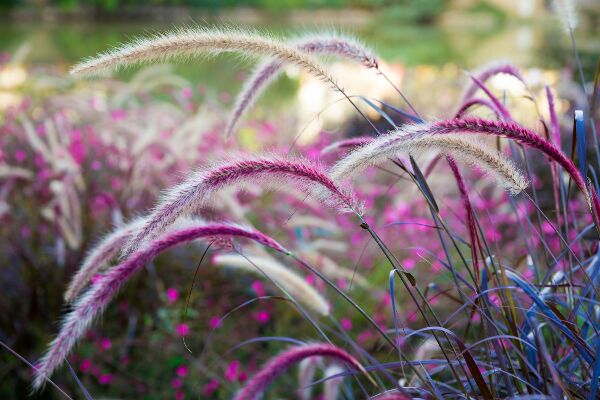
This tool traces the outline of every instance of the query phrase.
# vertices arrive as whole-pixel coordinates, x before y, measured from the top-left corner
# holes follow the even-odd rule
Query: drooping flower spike
[[[225,266],[247,271],[258,274],[262,277],[264,274],[281,286],[296,300],[303,305],[322,316],[328,316],[330,313],[330,306],[328,301],[312,286],[307,283],[306,280],[283,265],[273,258],[264,256],[255,256],[236,254],[221,254],[213,257],[213,264],[218,265]]]
[[[369,68],[378,68],[378,61],[371,51],[358,41],[353,38],[333,33],[313,35],[296,40],[293,44],[298,50],[312,54],[334,55],[358,62]],[[226,128],[226,136],[230,136],[236,129],[240,121],[272,81],[278,77],[284,64],[278,59],[269,59],[259,64],[251,76],[247,79],[243,89],[237,97]]]
[[[143,224],[145,218],[138,218],[131,222],[115,229],[103,238],[88,252],[79,269],[71,281],[65,293],[64,298],[67,302],[73,301],[83,289],[101,269],[108,265],[111,260],[118,255],[129,239],[130,235]]]
[[[214,193],[223,188],[233,186],[242,188],[249,184],[260,184],[266,187],[273,187],[291,185],[296,189],[314,197],[324,204],[341,212],[360,212],[362,207],[357,201],[353,192],[347,187],[336,184],[327,175],[324,169],[313,161],[297,158],[257,155],[259,156],[242,156],[190,174],[184,182],[168,191],[154,209],[144,224],[131,238],[123,254],[128,255],[149,240],[153,239],[179,218],[204,206]]]
[[[472,98],[465,101],[459,108],[455,115],[455,118],[461,118],[465,117],[466,113],[470,111],[470,109],[476,106],[480,106],[485,107],[489,109],[494,113],[496,118],[499,119],[500,117],[500,111],[496,108],[495,104],[490,101],[485,99],[476,98]]]
[[[248,239],[282,253],[289,255],[289,251],[273,239],[254,229],[231,224],[209,223],[194,224],[168,232],[160,238],[152,242],[116,266],[107,271],[99,280],[74,303],[73,310],[66,315],[57,336],[51,343],[48,351],[40,361],[33,384],[34,388],[39,389],[56,368],[60,366],[79,339],[83,336],[94,319],[101,314],[104,308],[134,273],[142,268],[157,255],[173,247],[199,239],[218,240],[230,240],[234,238],[241,238]]]
[[[365,373],[364,369],[358,361],[344,350],[330,344],[310,344],[301,346],[294,346],[274,357],[259,371],[247,381],[247,382],[237,394],[234,400],[254,400],[258,399],[260,395],[264,393],[268,387],[275,379],[283,374],[289,368],[305,359],[318,356],[334,360]]]
[[[369,145],[358,149],[339,162],[333,167],[337,175],[359,168],[372,159],[376,160],[377,151],[373,155],[373,150],[385,151],[418,138],[425,140],[438,136],[467,134],[472,135],[476,134],[508,138],[526,146],[539,150],[559,165],[570,175],[577,186],[584,194],[589,207],[596,223],[600,227],[597,216],[600,210],[600,201],[593,187],[589,186],[573,162],[555,145],[532,131],[512,121],[496,121],[477,118],[458,119],[444,120],[422,124],[406,125],[386,135],[379,137]]]
[[[477,78],[483,84],[496,75],[503,74],[512,76],[518,80],[526,86],[527,86],[526,82],[522,74],[517,67],[507,62],[500,62],[496,61],[484,66],[479,70],[473,73],[473,76]],[[469,100],[481,87],[474,82],[472,82],[466,90],[463,96],[463,101]]]
[[[405,130],[409,128],[402,128],[372,139],[371,142],[358,148],[337,162],[330,171],[331,178],[336,181],[351,177],[357,173],[371,166],[379,165],[394,157],[397,153],[417,154],[427,151],[434,150],[476,166],[496,177],[501,184],[513,193],[518,193],[527,187],[527,180],[512,163],[498,152],[485,145],[453,135],[447,136],[428,134],[410,136]],[[411,129],[416,129],[424,125],[410,125]]]
[[[93,75],[129,66],[148,62],[161,61],[206,55],[210,56],[224,52],[236,52],[246,55],[262,57],[271,57],[281,62],[296,65],[324,82],[334,84],[334,80],[319,63],[306,53],[273,38],[262,34],[228,28],[192,28],[177,30],[144,38],[139,38],[130,43],[121,46],[75,65],[71,70],[71,74]]]

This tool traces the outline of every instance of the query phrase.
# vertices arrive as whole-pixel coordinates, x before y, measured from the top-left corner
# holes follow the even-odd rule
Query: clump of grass
[[[73,298],[89,279],[89,274],[107,264],[120,246],[125,248],[122,259],[77,299],[37,370],[34,385],[38,389],[66,357],[99,314],[132,275],[160,253],[199,238],[228,250],[237,250],[232,238],[246,238],[291,258],[344,299],[368,324],[375,339],[371,348],[358,342],[350,320],[339,321],[322,293],[271,259],[247,257],[241,253],[216,257],[216,262],[259,270],[288,295],[288,299],[328,318],[320,323],[303,314],[316,333],[329,344],[297,345],[272,358],[238,389],[235,399],[256,399],[263,395],[274,381],[295,364],[317,357],[333,359],[346,367],[325,382],[325,394],[335,398],[342,388],[352,396],[384,399],[425,398],[517,398],[553,395],[576,398],[596,398],[600,368],[595,303],[600,272],[596,237],[585,237],[593,227],[580,211],[557,167],[562,168],[583,194],[597,228],[600,204],[594,185],[560,148],[560,132],[551,91],[547,89],[552,141],[515,121],[510,111],[484,83],[496,73],[509,74],[526,83],[518,70],[507,63],[487,67],[473,78],[455,118],[428,122],[389,105],[385,107],[419,123],[401,125],[372,102],[373,108],[394,128],[387,134],[321,144],[316,153],[332,157],[337,150],[352,150],[328,168],[308,159],[273,155],[237,156],[187,175],[182,183],[169,190],[147,217],[108,236],[89,256],[66,297]],[[389,290],[374,317],[352,298],[356,293],[330,280],[338,268],[318,270],[270,237],[254,229],[218,222],[176,226],[181,219],[218,203],[214,194],[226,188],[254,188],[259,186],[295,188],[308,200],[317,200],[309,209],[325,219],[321,208],[329,207],[339,211],[338,222],[355,240],[365,229],[389,265],[370,257],[368,263],[386,268]],[[284,63],[293,63],[340,89],[310,53],[338,53],[376,69],[378,64],[367,51],[344,39],[330,38],[304,43],[285,43],[259,34],[230,30],[193,29],[142,39],[74,67],[74,72],[91,73],[143,62],[231,51],[241,52],[268,58],[242,94],[228,129],[232,131],[253,98]],[[410,224],[431,230],[432,234],[419,236],[426,251],[437,243],[438,249],[431,250],[429,270],[413,275],[406,261],[390,243],[406,239],[399,235],[379,235],[378,218],[364,215],[359,198],[377,183],[371,178],[355,190],[341,183],[363,171],[391,160],[396,170],[383,170],[399,180],[409,177],[422,198],[411,199],[411,205],[429,216],[425,222],[392,222],[386,226]],[[536,177],[524,148],[540,151],[551,163],[558,229],[551,223],[533,185],[529,194],[482,206],[479,213],[470,195],[480,194],[468,187],[456,161],[463,161],[493,175],[512,195],[524,192]],[[434,180],[422,173],[415,158],[431,150],[445,157],[461,197],[454,207],[464,209],[464,216],[435,198]],[[508,215],[503,206],[516,215],[509,223],[517,226],[524,238],[512,248],[495,238],[493,215]],[[510,139],[513,159],[519,157],[528,177],[506,155],[472,139],[473,135]],[[280,231],[296,237],[299,247],[315,233],[275,222]],[[463,117],[473,106],[485,106],[495,113],[497,120]],[[393,203],[394,192],[382,189],[370,198],[369,204]],[[378,296],[373,282],[362,282],[369,295],[361,300],[371,305]],[[433,281],[434,262],[446,271],[448,279],[440,284]],[[301,382],[311,380],[315,369],[303,364]],[[291,337],[273,336],[250,341],[297,341]],[[341,218],[349,211],[360,221],[360,228]],[[339,386],[345,376],[353,376],[357,385]],[[235,215],[242,220],[247,216],[239,201]],[[433,300],[444,298],[442,318]],[[488,99],[472,99],[474,93],[481,89]],[[404,286],[402,293],[394,288],[397,275]],[[401,295],[404,301],[399,314],[395,305]],[[353,350],[349,352],[332,343],[343,343]],[[369,386],[363,384],[359,371],[369,379]],[[513,144],[523,150],[520,158]],[[391,310],[391,318],[380,317]],[[466,229],[468,240],[460,238]]]

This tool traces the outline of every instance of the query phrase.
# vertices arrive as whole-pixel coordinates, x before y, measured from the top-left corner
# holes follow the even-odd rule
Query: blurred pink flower
[[[15,151],[14,155],[17,162],[22,162],[26,160],[27,156],[26,152],[20,149]]]
[[[99,383],[102,385],[109,385],[113,383],[114,377],[112,374],[101,374],[98,378]]]
[[[89,371],[91,369],[92,365],[92,363],[90,359],[83,359],[81,363],[80,364],[80,368],[81,372],[85,373]]]
[[[184,377],[188,375],[188,367],[184,365],[181,365],[176,368],[176,374],[180,377]]]
[[[102,338],[100,341],[100,348],[103,350],[108,350],[112,347],[112,343],[110,339],[106,338]]]
[[[209,325],[211,329],[216,329],[220,327],[221,325],[221,318],[217,316],[213,316],[209,321]]]
[[[184,87],[181,91],[181,93],[184,99],[188,99],[192,97],[193,92],[191,87]]]
[[[237,360],[233,360],[228,366],[226,370],[224,375],[227,381],[232,382],[233,382],[237,379],[239,370],[240,362]]]
[[[172,304],[178,300],[179,294],[178,290],[174,288],[168,288],[166,291],[166,295],[168,303]]]
[[[251,286],[256,295],[262,297],[260,296],[265,296],[266,292],[265,290],[262,282],[258,280],[256,280],[252,282]]]
[[[270,320],[270,316],[269,312],[265,311],[266,310],[262,310],[257,312],[254,314],[254,319],[258,322],[262,324],[265,324],[269,322]]]
[[[352,329],[352,323],[349,318],[342,318],[341,321],[341,325],[343,329],[348,331],[348,330]]]
[[[220,385],[218,381],[216,379],[212,379],[209,383],[205,384],[203,388],[203,393],[206,397],[210,396],[218,389]]]
[[[181,323],[177,325],[176,329],[177,333],[181,336],[186,336],[190,331],[189,326],[185,323]]]
[[[116,109],[111,112],[111,117],[113,120],[114,121],[118,121],[123,120],[126,116],[126,112],[122,109]]]

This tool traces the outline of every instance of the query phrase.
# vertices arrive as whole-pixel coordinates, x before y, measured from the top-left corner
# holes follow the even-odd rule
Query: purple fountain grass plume
[[[79,269],[69,284],[64,296],[65,301],[71,302],[102,268],[104,267],[120,252],[127,242],[132,232],[134,232],[145,222],[145,218],[137,218],[131,222],[122,226],[116,228],[110,233],[103,238],[88,252]]]
[[[352,367],[362,372],[366,372],[358,361],[344,350],[330,344],[309,344],[305,345],[292,347],[271,359],[264,367],[248,380],[241,390],[235,395],[235,400],[255,400],[262,394],[274,380],[285,372],[289,368],[307,358],[318,356],[335,360]]]
[[[142,268],[155,257],[161,253],[173,247],[199,239],[207,239],[213,241],[217,238],[224,239],[242,238],[251,240],[284,254],[291,253],[272,238],[254,229],[231,224],[217,223],[201,223],[170,231],[160,238],[152,242],[116,266],[107,271],[97,283],[76,300],[72,311],[64,319],[58,335],[51,343],[48,351],[41,360],[38,367],[33,385],[34,389],[39,389],[55,369],[60,366],[76,343],[85,333],[91,323],[102,311],[122,286],[134,273]]]
[[[236,186],[242,188],[246,185],[259,183],[271,187],[278,185],[292,185],[296,190],[301,190],[307,195],[312,195],[326,205],[334,208],[341,212],[360,212],[362,207],[357,201],[353,192],[349,187],[338,185],[328,177],[325,171],[318,163],[300,158],[258,155],[254,156],[237,157],[207,169],[199,170],[189,175],[184,182],[168,191],[149,216],[145,224],[130,239],[124,251],[125,256],[137,249],[146,241],[154,238],[180,217],[204,206],[215,192],[227,186]]]
[[[491,101],[494,105],[494,107],[499,113],[501,118],[508,121],[512,120],[511,114],[505,106],[500,101],[487,87],[482,81],[472,75],[471,78],[476,86],[480,88],[486,95]]]
[[[455,118],[463,118],[470,109],[475,106],[481,106],[489,108],[495,114],[496,118],[500,119],[500,112],[492,102],[484,99],[476,98],[471,98],[473,99],[466,100],[459,108],[456,114],[455,113]]]
[[[478,281],[479,276],[478,245],[477,227],[474,215],[474,212],[462,174],[461,174],[455,161],[451,156],[447,156],[446,159],[456,180],[459,191],[465,212],[467,220],[466,224],[471,244],[472,261],[475,269],[475,277]]]
[[[368,68],[378,68],[378,61],[372,52],[354,38],[348,37],[333,33],[308,36],[298,39],[292,44],[299,50],[312,54],[321,54],[338,56],[361,63]],[[236,130],[239,123],[243,117],[273,80],[277,78],[284,64],[278,59],[270,59],[259,64],[251,76],[247,79],[243,89],[237,97],[226,128],[226,136],[228,137]]]
[[[548,103],[548,109],[550,118],[551,136],[554,143],[557,147],[561,148],[560,126],[558,121],[558,117],[556,111],[554,97],[551,90],[549,86],[545,86],[545,91]]]
[[[545,90],[548,103],[548,108],[550,119],[550,130],[551,128],[550,136],[556,146],[560,149],[561,147],[560,125],[559,124],[554,102],[554,97],[549,86],[545,86]],[[551,166],[551,170],[553,181],[553,194],[556,211],[560,210],[560,199],[558,179],[559,179],[558,171],[554,162]]]
[[[513,193],[518,193],[527,187],[527,180],[510,161],[501,154],[485,145],[461,138],[457,135],[446,136],[430,134],[412,135],[407,131],[414,130],[431,125],[416,124],[404,127],[390,133],[377,137],[372,142],[358,148],[337,162],[330,171],[330,177],[335,181],[345,179],[370,166],[382,164],[399,153],[416,154],[432,150],[438,151],[446,155],[450,155],[454,158],[479,167],[492,175],[505,187]]]
[[[563,168],[571,177],[579,189],[584,193],[587,203],[598,226],[600,228],[598,219],[600,202],[595,191],[592,186],[588,184],[575,165],[557,146],[529,129],[524,127],[513,121],[496,121],[477,118],[443,120],[425,124],[416,124],[403,127],[386,137],[386,145],[393,146],[394,141],[403,142],[415,137],[428,137],[441,135],[476,134],[489,135],[511,139],[523,145],[539,150]]]
[[[527,85],[523,76],[517,67],[507,62],[500,61],[496,61],[484,66],[478,71],[472,74],[482,83],[484,83],[494,76],[500,74],[506,74],[514,77],[527,86]],[[470,99],[477,91],[481,87],[474,82],[468,87],[463,96],[464,101]]]

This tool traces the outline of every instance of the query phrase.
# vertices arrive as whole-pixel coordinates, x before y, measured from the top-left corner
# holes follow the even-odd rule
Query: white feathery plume
[[[493,176],[507,189],[514,194],[518,193],[525,189],[528,184],[527,180],[512,163],[500,153],[483,144],[454,135],[442,135],[420,134],[423,130],[422,124],[418,125],[407,125],[399,129],[378,137],[371,142],[358,148],[337,162],[330,171],[329,176],[336,182],[350,177],[371,166],[379,165],[394,157],[399,153],[415,155],[428,151],[434,150],[480,168]]]
[[[330,314],[330,306],[327,300],[311,286],[299,275],[295,273],[271,257],[265,256],[255,256],[235,254],[218,254],[213,259],[214,265],[226,266],[262,275],[266,275],[287,291],[291,295],[293,299],[322,316],[326,316]]]
[[[264,57],[271,57],[283,63],[287,63],[296,65],[324,82],[335,85],[335,81],[318,62],[306,53],[273,38],[256,32],[249,32],[231,28],[199,28],[180,29],[148,37],[143,37],[79,63],[71,69],[71,74],[96,75],[128,66],[149,62],[164,61],[201,56],[210,56],[225,52],[236,52],[245,55]]]
[[[557,15],[562,25],[564,30],[568,33],[571,31],[575,30],[578,25],[579,21],[577,10],[576,0],[552,0],[552,7],[554,11]]]

